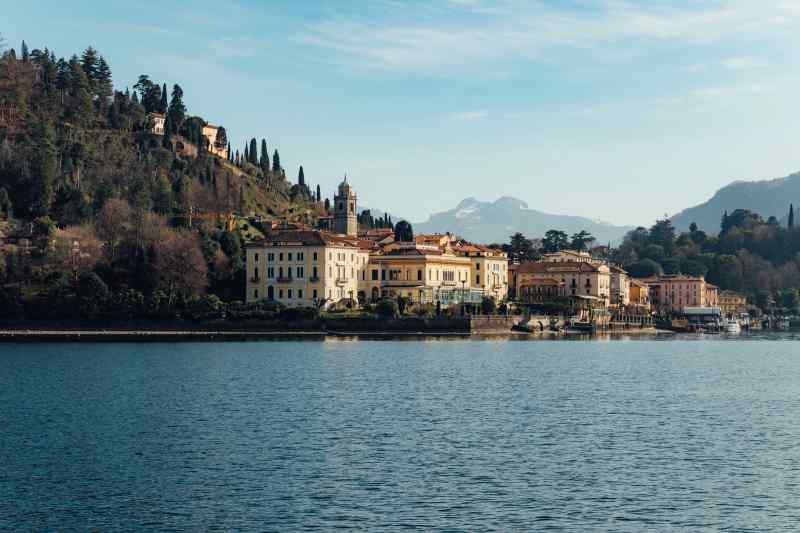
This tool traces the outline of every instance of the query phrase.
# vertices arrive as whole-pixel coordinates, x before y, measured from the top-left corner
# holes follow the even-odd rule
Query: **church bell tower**
[[[344,179],[338,186],[338,193],[334,198],[334,218],[333,229],[335,233],[351,236],[357,236],[358,232],[357,213],[357,203],[356,194],[347,181],[346,175]]]

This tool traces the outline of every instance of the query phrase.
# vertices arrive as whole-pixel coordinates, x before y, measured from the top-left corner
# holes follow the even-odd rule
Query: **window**
[[[312,277],[316,279],[318,276],[317,266],[313,266],[312,269]]]
[[[480,283],[480,274],[476,275],[476,284],[479,285]]]
[[[257,288],[255,291],[254,289],[254,298],[257,299],[259,298],[259,292]]]
[[[279,261],[283,261],[283,253],[279,253]]]
[[[268,253],[267,258],[270,262],[274,261],[274,253]]]
[[[287,291],[287,295],[288,299],[292,299],[293,295],[293,293],[292,289],[288,289]]]
[[[256,253],[254,255],[254,261],[257,263],[259,260],[259,255],[260,254]]]
[[[454,281],[455,279],[455,275],[454,271],[444,271],[442,274],[443,281]]]
[[[476,270],[480,270],[480,263],[476,263]]]
[[[302,267],[297,267],[296,270],[296,274],[298,279],[303,279],[304,277],[304,268]]]
[[[279,299],[283,299],[283,289],[279,289]]]
[[[259,268],[257,267],[255,267],[254,272],[254,279],[257,280],[259,279]]]
[[[318,256],[317,252],[313,252],[313,261],[317,261],[318,260]]]
[[[421,269],[417,271],[417,279],[418,281],[422,281],[423,279],[423,272]]]
[[[329,266],[329,270],[328,277],[332,277],[333,276],[332,271],[332,267]]]
[[[292,253],[288,253],[288,261],[290,261],[291,262],[293,258]]]
[[[299,261],[303,261],[304,259],[304,253],[302,252],[298,252],[297,255],[297,260]]]
[[[314,300],[316,300],[318,295],[318,293],[317,289],[313,289],[312,294]]]
[[[284,267],[280,266],[278,272],[279,272],[278,276],[280,277],[278,278],[283,278],[283,268]]]
[[[274,279],[274,267],[268,267],[267,277],[270,279]]]
[[[385,281],[386,277],[386,272],[385,270],[381,270],[381,280],[384,281]]]
[[[302,289],[298,289],[298,299],[302,299],[303,297],[303,293]]]
[[[371,278],[373,281],[377,281],[378,279],[378,270],[374,269],[371,272]]]

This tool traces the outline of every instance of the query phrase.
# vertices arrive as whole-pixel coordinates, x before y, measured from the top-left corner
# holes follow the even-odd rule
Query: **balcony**
[[[292,283],[295,279],[291,277],[279,277],[275,280],[280,284],[285,284]]]
[[[342,287],[346,285],[347,283],[347,278],[341,277],[340,277],[335,280],[335,284],[340,287]]]
[[[262,279],[258,276],[253,276],[248,280],[252,283],[259,283],[261,280]]]
[[[312,276],[309,278],[309,282],[314,283],[316,283],[320,281],[320,278],[317,276]]]

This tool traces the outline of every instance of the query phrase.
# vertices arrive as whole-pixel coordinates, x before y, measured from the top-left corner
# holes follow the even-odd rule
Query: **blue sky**
[[[496,0],[254,1],[70,1],[6,2],[0,33],[15,48],[24,37],[31,47],[51,46],[60,55],[69,55],[91,44],[109,59],[117,87],[132,86],[139,74],[182,86],[190,111],[226,128],[239,145],[254,136],[279,149],[288,176],[294,180],[302,163],[307,180],[330,192],[346,171],[358,191],[360,204],[386,209],[417,222],[470,196],[484,200],[513,195],[546,212],[583,215],[622,224],[646,224],[707,199],[718,188],[736,179],[769,179],[800,170],[800,31],[800,2],[792,0],[652,0],[646,3],[621,0]]]

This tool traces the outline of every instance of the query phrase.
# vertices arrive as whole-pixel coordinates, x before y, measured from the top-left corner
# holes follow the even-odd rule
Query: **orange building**
[[[681,313],[685,307],[715,307],[719,306],[718,287],[706,281],[704,277],[696,277],[680,275],[667,275],[640,280],[648,285],[651,304],[659,311],[674,313]]]

